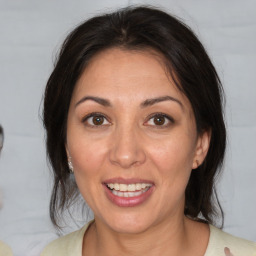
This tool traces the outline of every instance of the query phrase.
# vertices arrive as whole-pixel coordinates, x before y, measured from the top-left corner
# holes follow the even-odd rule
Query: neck
[[[195,255],[204,255],[208,242],[209,235],[208,226],[206,229],[206,225],[192,221],[183,216],[177,220],[173,221],[167,221],[159,223],[140,233],[134,234],[117,233],[111,229],[99,220],[95,219],[95,221],[91,226],[84,240],[84,255],[102,255],[106,256],[119,255],[132,255],[137,256],[145,254],[148,256],[163,255],[161,256],[169,255],[167,256],[181,255],[194,255],[190,252],[195,252]],[[198,240],[195,247],[195,236]],[[198,243],[203,246],[198,247]]]

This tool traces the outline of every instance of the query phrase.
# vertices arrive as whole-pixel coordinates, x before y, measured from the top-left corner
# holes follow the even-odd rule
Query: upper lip
[[[144,183],[155,184],[151,181],[146,179],[136,178],[129,178],[127,179],[119,177],[114,178],[108,179],[103,181],[103,184],[117,183],[122,184],[129,184]]]

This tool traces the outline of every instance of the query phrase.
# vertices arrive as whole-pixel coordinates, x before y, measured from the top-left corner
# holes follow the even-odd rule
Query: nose
[[[110,158],[110,162],[115,165],[118,165],[124,169],[128,169],[131,167],[138,166],[144,163],[146,159],[146,157],[145,153],[143,149],[143,142],[141,136],[140,137],[138,133],[135,128],[129,127],[131,128],[121,128],[117,129],[113,135],[112,147],[111,148],[109,158]]]

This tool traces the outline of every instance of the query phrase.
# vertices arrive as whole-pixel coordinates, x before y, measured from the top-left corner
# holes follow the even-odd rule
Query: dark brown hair
[[[206,130],[211,131],[211,141],[208,153],[202,165],[192,172],[185,194],[185,205],[184,214],[189,217],[198,220],[201,215],[207,222],[213,223],[218,214],[224,217],[215,190],[215,182],[224,158],[226,142],[226,133],[222,110],[223,94],[221,83],[214,67],[202,45],[190,28],[178,19],[160,10],[150,7],[128,7],[115,12],[94,17],[86,21],[74,29],[68,36],[64,42],[61,49],[53,71],[48,81],[45,92],[43,118],[47,136],[46,141],[48,157],[52,167],[54,176],[54,183],[50,206],[50,215],[53,223],[58,226],[58,220],[63,210],[70,206],[79,193],[73,177],[69,172],[65,148],[67,115],[72,94],[77,81],[91,58],[101,51],[113,47],[119,47],[130,50],[143,50],[152,49],[160,54],[165,59],[166,67],[179,89],[184,93],[191,103],[196,122],[197,128],[199,134]]]

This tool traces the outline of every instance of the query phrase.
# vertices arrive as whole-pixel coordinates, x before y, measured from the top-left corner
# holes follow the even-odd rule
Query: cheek
[[[184,137],[174,136],[174,138],[168,138],[162,141],[156,146],[154,143],[149,149],[149,153],[154,163],[162,170],[167,170],[165,171],[171,170],[176,171],[187,170],[191,170],[192,165],[193,161],[194,151],[194,146],[191,141],[188,137]]]
[[[157,170],[157,183],[156,185],[159,190],[159,204],[172,207],[177,208],[179,204],[183,201],[184,196],[186,187],[188,183],[192,169],[191,167],[193,160],[193,151],[191,145],[183,140],[181,143],[177,143],[173,139],[172,142],[164,143],[160,146],[156,147],[151,147],[150,156],[151,154],[151,160],[156,168]]]
[[[193,158],[194,152],[194,145],[191,140],[188,136],[179,136],[177,133],[176,136],[170,137],[167,139],[162,141],[157,147],[152,145],[149,152],[151,160],[156,168],[159,182],[158,184],[162,191],[165,196],[163,196],[162,200],[166,200],[167,197],[169,201],[175,200],[179,201],[184,194],[192,169]],[[176,199],[172,196],[176,194]],[[169,199],[172,198],[172,200]]]
[[[92,197],[92,195],[100,195],[101,188],[101,177],[102,179],[101,173],[102,167],[105,160],[106,150],[103,149],[107,147],[104,147],[101,142],[93,141],[85,137],[81,138],[80,136],[77,141],[75,136],[73,136],[71,145],[70,152],[74,169],[74,173],[77,184],[80,192],[84,199],[92,209],[94,209],[95,199],[97,202],[98,198]]]
[[[70,154],[72,158],[72,162],[76,173],[82,176],[90,176],[97,175],[98,170],[99,170],[103,163],[105,159],[106,153],[106,147],[103,146],[101,141],[93,140],[88,137],[90,136],[73,136],[72,139],[69,144],[70,144],[69,148]]]

